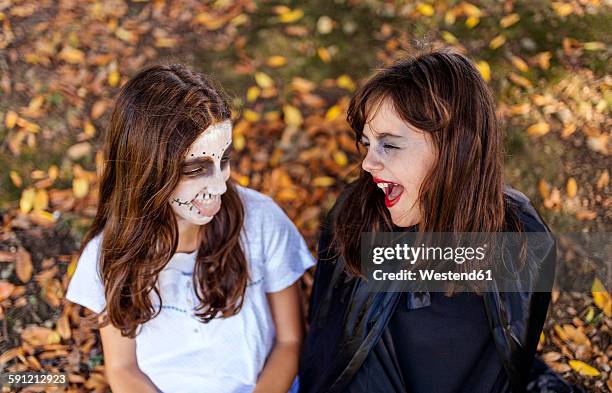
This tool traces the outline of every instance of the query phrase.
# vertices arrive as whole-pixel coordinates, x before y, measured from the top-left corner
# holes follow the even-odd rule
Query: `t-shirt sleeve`
[[[98,259],[101,240],[100,235],[92,239],[85,247],[79,259],[74,273],[70,281],[66,295],[66,299],[83,306],[99,314],[105,308],[105,300],[104,289],[99,271]]]
[[[264,241],[265,258],[264,265],[264,292],[276,292],[287,288],[299,279],[307,269],[314,265],[315,261],[304,240],[296,227],[279,206],[272,202],[266,212],[262,233]]]

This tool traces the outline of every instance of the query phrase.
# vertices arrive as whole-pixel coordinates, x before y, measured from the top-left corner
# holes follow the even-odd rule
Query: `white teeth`
[[[206,201],[215,200],[219,198],[219,195],[214,194],[207,193],[209,194],[202,194],[202,198],[201,199],[199,198],[195,200]]]
[[[389,187],[392,183],[377,183],[377,185],[380,189],[384,189]]]

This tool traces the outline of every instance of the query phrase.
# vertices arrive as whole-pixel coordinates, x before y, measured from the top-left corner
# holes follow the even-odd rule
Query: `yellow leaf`
[[[259,96],[261,92],[261,89],[258,87],[256,86],[252,86],[248,88],[247,93],[247,101],[250,102],[254,102]]]
[[[67,269],[67,274],[68,278],[71,278],[74,273],[75,272],[78,260],[78,257],[75,255],[74,254],[69,265]]]
[[[598,278],[595,278],[592,285],[591,291],[595,305],[603,311],[607,318],[612,317],[612,299],[609,293],[605,288],[602,283]]]
[[[238,15],[231,19],[229,23],[234,26],[239,26],[244,24],[248,22],[249,18],[247,14],[242,13]]]
[[[541,196],[544,200],[548,199],[550,195],[550,187],[548,183],[543,179],[540,179],[540,180],[538,184],[538,189]]]
[[[240,176],[239,176],[237,181],[241,186],[246,187],[249,185],[250,181],[249,177],[244,175]]]
[[[263,89],[269,88],[273,86],[274,86],[274,82],[271,77],[266,74],[262,72],[256,72],[255,75],[255,79],[257,84]]]
[[[602,42],[586,42],[582,45],[585,50],[592,51],[604,50],[606,49],[606,45]]]
[[[535,58],[540,68],[544,70],[548,70],[550,66],[550,60],[552,56],[552,53],[548,51],[540,53],[535,57]]]
[[[155,47],[162,48],[172,48],[176,46],[178,42],[179,41],[175,38],[169,37],[156,37],[155,42]]]
[[[250,109],[245,109],[243,113],[243,118],[248,121],[252,123],[254,123],[260,120],[261,117],[260,114]]]
[[[77,49],[70,46],[65,46],[59,54],[59,58],[64,61],[71,64],[79,64],[84,63],[85,59],[85,55],[83,51]]]
[[[226,19],[203,12],[196,16],[195,23],[204,25],[207,29],[212,31],[217,30],[226,25],[227,21]]]
[[[87,121],[84,126],[84,132],[88,137],[92,137],[94,136],[96,131],[94,125],[89,121]]]
[[[233,139],[233,148],[238,152],[243,150],[246,144],[246,138],[241,134],[237,134]]]
[[[296,9],[291,11],[285,12],[279,15],[279,20],[283,23],[292,23],[297,21],[303,17],[304,13],[301,9]]]
[[[339,87],[345,89],[349,91],[353,91],[357,88],[354,82],[351,78],[351,77],[345,74],[338,76],[336,82],[338,86]]]
[[[485,81],[489,81],[491,76],[491,70],[489,65],[487,61],[481,60],[483,61],[480,61],[476,64],[479,71]]]
[[[6,128],[11,129],[14,127],[17,122],[19,118],[19,117],[16,112],[12,111],[8,111],[5,116],[5,124]]]
[[[275,68],[284,66],[287,62],[286,58],[282,56],[271,56],[267,59],[266,64],[270,67]]]
[[[321,47],[317,49],[317,53],[319,57],[323,62],[327,63],[331,62],[331,55],[328,50],[327,48]]]
[[[20,208],[20,211],[25,214],[26,214],[31,211],[34,205],[34,202],[36,194],[35,190],[32,188],[28,188],[22,191],[22,193],[19,204]]]
[[[34,112],[38,111],[42,106],[44,102],[44,98],[42,95],[38,95],[32,99],[29,103],[28,108],[29,111]]]
[[[40,189],[36,191],[36,193],[33,206],[33,210],[44,210],[48,208],[48,206],[49,200],[47,191],[44,189]]]
[[[88,193],[89,189],[89,183],[87,179],[85,178],[74,178],[73,181],[72,185],[73,193],[76,198],[81,198],[85,197]]]
[[[22,180],[18,173],[16,171],[12,170],[11,170],[9,174],[9,176],[12,182],[17,188],[21,188],[22,184]]]
[[[18,118],[17,120],[17,124],[18,126],[23,128],[30,132],[36,133],[40,130],[40,126],[23,118]]]
[[[520,18],[519,14],[515,13],[503,17],[500,21],[500,26],[503,28],[507,28],[517,23],[520,19]]]
[[[568,179],[566,187],[568,196],[569,198],[573,198],[577,193],[577,189],[578,189],[576,180],[572,177]]]
[[[312,185],[316,187],[327,187],[331,186],[335,184],[335,180],[333,177],[327,176],[319,176],[321,177],[317,177],[312,180]]]
[[[471,16],[467,18],[465,22],[466,27],[467,27],[470,29],[474,28],[475,26],[479,24],[480,20],[480,18],[473,16]]]
[[[455,10],[450,10],[445,13],[444,20],[445,24],[450,26],[454,24],[456,20],[456,15],[454,11]]]
[[[482,13],[480,9],[476,6],[467,2],[463,2],[461,5],[463,12],[468,16],[478,17],[482,16]]]
[[[553,2],[551,5],[553,9],[558,16],[563,17],[567,16],[573,13],[574,11],[572,4],[565,3],[560,1],[556,1],[558,2]]]
[[[129,43],[133,43],[137,37],[134,33],[121,27],[118,27],[115,31],[115,35],[120,39],[125,42]]]
[[[506,41],[506,37],[502,34],[501,34],[492,39],[489,44],[489,47],[494,50],[504,45]]]
[[[110,72],[108,76],[108,84],[112,87],[116,87],[118,84],[120,80],[120,75],[118,71],[116,70],[114,70]]]
[[[325,118],[327,121],[332,121],[336,119],[341,113],[342,112],[341,108],[337,105],[334,105],[328,109],[326,113]]]
[[[445,42],[446,42],[452,45],[452,44],[456,44],[458,41],[456,37],[451,33],[447,31],[442,31],[441,35]]]
[[[57,165],[51,165],[48,170],[48,177],[53,180],[57,179],[57,178],[59,174],[59,167],[58,169]]]
[[[512,72],[508,73],[508,78],[515,84],[524,88],[530,88],[533,86],[530,80],[522,76],[516,74]]]
[[[425,16],[431,16],[433,15],[435,11],[433,7],[429,4],[425,3],[420,3],[416,6],[416,10],[420,13]]]
[[[569,360],[569,364],[572,369],[580,374],[584,376],[592,377],[596,377],[600,375],[599,371],[593,367],[581,361],[577,360]]]
[[[523,104],[518,104],[514,105],[509,108],[511,113],[514,115],[524,115],[528,113],[531,109],[531,105],[528,103],[521,103]]]
[[[346,155],[344,152],[340,151],[336,151],[333,155],[333,158],[335,162],[338,166],[343,167],[347,165],[348,164],[348,160]]]
[[[522,72],[526,72],[530,69],[529,68],[527,64],[524,60],[517,56],[512,56],[511,59],[513,66]]]
[[[302,124],[303,120],[302,115],[298,108],[287,104],[283,106],[284,120],[287,125],[292,126],[298,127]]]
[[[540,122],[532,125],[527,128],[527,133],[532,136],[538,137],[546,134],[550,131],[550,127],[548,123],[544,122]]]

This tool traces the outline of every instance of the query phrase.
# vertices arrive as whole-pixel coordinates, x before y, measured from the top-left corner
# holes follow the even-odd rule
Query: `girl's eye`
[[[383,147],[385,149],[398,149],[398,147],[392,145],[386,144],[384,144]]]
[[[189,176],[195,176],[208,173],[207,172],[207,169],[200,167],[197,168],[189,171],[184,172],[184,175]]]

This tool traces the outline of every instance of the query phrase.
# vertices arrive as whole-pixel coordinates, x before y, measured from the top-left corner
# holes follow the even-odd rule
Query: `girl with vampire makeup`
[[[66,298],[95,312],[99,320],[106,374],[113,392],[278,392],[297,391],[298,358],[303,332],[299,280],[305,270],[315,262],[298,230],[271,198],[233,183],[230,177],[232,125],[228,103],[207,78],[180,65],[153,65],[142,70],[123,86],[116,101],[104,143],[104,168],[99,187],[99,205],[93,224],[85,237],[76,269],[71,279]]]
[[[502,134],[496,115],[493,96],[474,64],[463,55],[448,50],[436,50],[401,60],[380,70],[357,90],[350,103],[347,118],[354,132],[358,149],[363,153],[360,176],[342,192],[323,226],[318,248],[318,260],[309,311],[309,328],[300,362],[300,392],[309,393],[333,392],[490,393],[537,391],[571,392],[572,388],[534,357],[550,301],[550,288],[540,282],[553,276],[556,262],[555,239],[526,196],[503,183]],[[528,258],[508,268],[511,278],[523,271],[533,273],[531,281],[496,282],[488,287],[477,281],[464,282],[462,289],[450,282],[440,290],[372,290],[372,276],[365,278],[361,258],[362,238],[366,232],[412,232],[425,238],[435,233],[462,233],[539,232],[543,241],[541,259]],[[498,261],[486,257],[477,265],[478,270],[490,268]],[[475,268],[466,262],[456,268]]]

